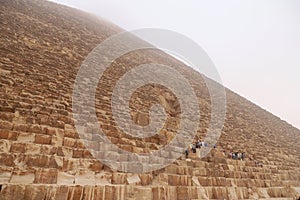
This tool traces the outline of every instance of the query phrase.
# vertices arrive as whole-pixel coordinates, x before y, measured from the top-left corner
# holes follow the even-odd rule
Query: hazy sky
[[[204,48],[216,65],[225,86],[236,92],[297,127],[300,128],[300,1],[296,0],[208,0],[146,0],[52,0],[54,1],[87,11],[109,20],[123,28],[129,30],[151,27],[169,29],[188,36]]]

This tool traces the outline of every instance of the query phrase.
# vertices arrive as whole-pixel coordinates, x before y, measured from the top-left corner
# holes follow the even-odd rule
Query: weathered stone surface
[[[57,180],[57,184],[60,185],[71,185],[75,184],[75,175],[65,172],[58,172]]]
[[[1,170],[2,172],[0,174],[0,184],[5,184],[9,182],[12,175],[12,174],[11,170]]]
[[[111,35],[122,30],[108,23],[82,12],[48,2],[35,0],[3,0],[0,5],[1,36],[0,41],[1,48],[0,55],[0,199],[8,200],[35,199],[47,200],[96,199],[127,200],[142,199],[165,200],[200,199],[224,199],[295,198],[300,195],[299,152],[299,131],[276,117],[232,92],[227,89],[227,112],[224,127],[216,148],[206,158],[198,159],[199,149],[196,154],[190,153],[187,160],[184,156],[163,169],[145,174],[131,174],[111,170],[101,162],[96,160],[80,138],[74,125],[72,110],[72,93],[77,72],[86,55],[98,44]],[[160,51],[153,49],[131,52],[117,59],[107,70],[99,81],[95,105],[100,126],[111,142],[126,151],[137,153],[149,153],[159,149],[172,140],[177,131],[180,120],[180,104],[173,92],[161,86],[149,85],[138,88],[132,96],[130,104],[132,121],[140,125],[146,125],[150,122],[149,111],[152,105],[159,103],[165,108],[167,118],[162,130],[154,136],[144,139],[134,138],[124,133],[118,128],[111,111],[111,94],[120,77],[133,68],[143,63],[158,63],[171,66],[188,78],[198,98],[201,115],[196,139],[203,140],[209,128],[211,105],[209,93],[203,80],[199,74],[170,56]],[[246,152],[246,161],[229,159],[228,153],[233,151]],[[120,156],[115,152],[109,152],[122,162],[127,162],[130,156]],[[96,131],[96,126],[92,125],[85,130],[89,134]],[[154,157],[149,164],[160,163],[161,157]],[[94,144],[95,149],[100,144]]]
[[[57,179],[58,173],[57,169],[40,169],[35,172],[35,176],[34,183],[39,184],[55,184],[57,183]]]
[[[34,181],[35,176],[33,172],[31,171],[19,171],[17,172],[13,172],[10,182],[10,183],[25,184],[32,184]]]
[[[17,200],[24,199],[25,190],[25,186],[23,185],[12,185],[14,186],[8,185],[3,185],[1,191],[1,199],[6,200]]]

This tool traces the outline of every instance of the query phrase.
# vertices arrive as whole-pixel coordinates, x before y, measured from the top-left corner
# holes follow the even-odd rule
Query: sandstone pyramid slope
[[[85,146],[76,131],[72,111],[72,95],[75,79],[82,62],[91,50],[108,37],[122,31],[116,26],[86,13],[50,2],[38,0],[1,0],[0,5],[0,161],[0,199],[33,199],[40,200],[48,199],[120,199],[178,199],[294,199],[300,196],[300,131],[282,120],[229,90],[226,90],[227,102],[227,110],[225,124],[216,148],[212,150],[208,156],[202,159],[191,153],[188,160],[182,157],[163,169],[147,173],[134,174],[113,170],[97,160]],[[176,98],[169,89],[156,85],[148,85],[139,89],[133,96],[130,104],[132,118],[137,124],[144,125],[149,122],[148,112],[151,105],[156,102],[161,103],[165,108],[168,115],[166,124],[159,133],[152,137],[143,139],[130,137],[121,131],[113,120],[110,103],[112,90],[119,78],[130,69],[143,63],[156,62],[173,67],[189,79],[197,95],[201,111],[200,125],[195,140],[204,138],[207,132],[211,111],[209,94],[201,75],[160,50],[150,49],[131,52],[117,59],[105,73],[99,82],[95,105],[99,122],[110,141],[126,151],[137,153],[148,153],[159,149],[173,138],[176,131],[180,107]],[[240,150],[246,153],[246,160],[233,160],[226,154]]]

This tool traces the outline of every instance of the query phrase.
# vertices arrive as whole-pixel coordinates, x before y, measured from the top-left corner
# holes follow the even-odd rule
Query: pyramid
[[[274,199],[291,200],[300,197],[300,131],[284,121],[226,88],[226,116],[220,137],[207,156],[199,157],[200,148],[195,153],[190,152],[187,158],[183,154],[162,168],[134,172],[112,167],[102,159],[97,159],[97,155],[80,134],[77,128],[78,121],[74,119],[74,110],[73,93],[77,75],[85,59],[94,48],[111,36],[125,31],[115,25],[84,12],[47,1],[35,0],[2,0],[0,4],[1,35],[0,40],[0,169],[0,199],[7,200],[36,199],[34,200],[66,199],[109,199],[113,200],[156,199],[188,200],[195,199]],[[129,71],[142,64],[153,63],[170,66],[187,78],[195,92],[200,109],[199,126],[191,142],[206,139],[212,112],[210,94],[203,76],[177,59],[158,49],[143,49],[130,52],[116,59],[103,74],[98,83],[95,93],[95,106],[96,118],[108,141],[114,146],[133,155],[151,154],[164,147],[176,137],[182,108],[176,95],[167,88],[157,84],[149,84],[139,88],[132,94],[129,104],[132,121],[142,127],[150,123],[149,111],[153,105],[159,104],[164,107],[166,114],[166,122],[157,134],[143,138],[135,137],[121,130],[114,117],[111,104],[114,88],[120,78]],[[245,152],[245,159],[231,159],[229,152]],[[121,163],[129,160],[107,150],[105,156],[115,157]],[[147,161],[149,166],[159,163],[162,158],[157,156]],[[91,128],[83,129],[85,133],[93,132],[98,126],[92,123]],[[146,169],[148,165],[132,165],[137,169]],[[98,141],[93,136],[88,142]]]

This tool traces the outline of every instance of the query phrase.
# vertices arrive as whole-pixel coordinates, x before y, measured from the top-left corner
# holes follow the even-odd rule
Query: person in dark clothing
[[[192,152],[195,153],[196,153],[196,144],[193,144],[192,147]]]
[[[186,149],[185,152],[185,157],[188,158],[189,153],[189,149]]]
[[[238,152],[234,152],[233,155],[234,155],[233,158],[235,160],[239,159],[238,158]]]
[[[241,155],[241,160],[244,160],[245,158],[245,153],[243,151]]]

